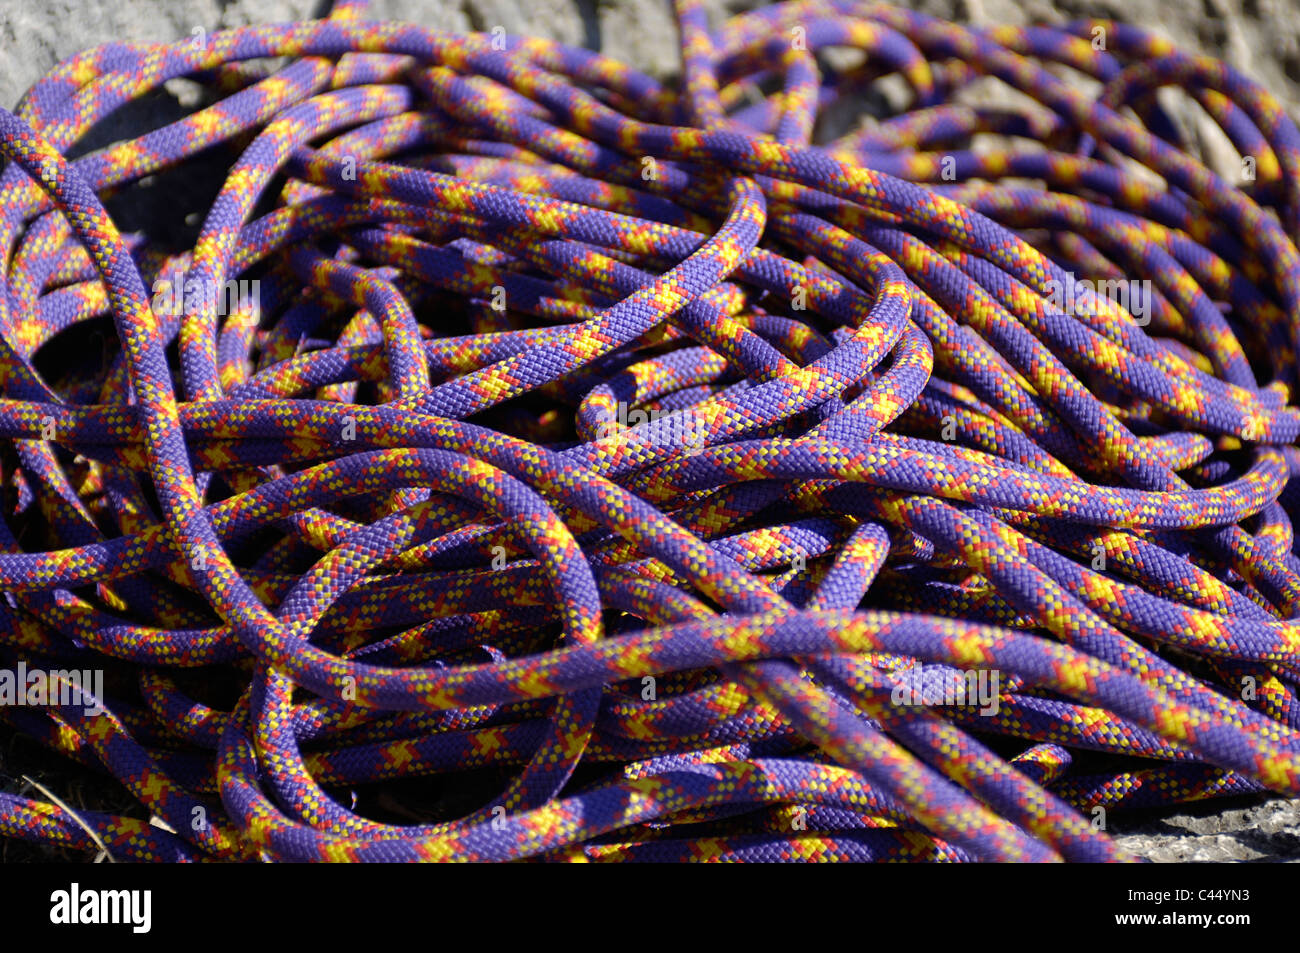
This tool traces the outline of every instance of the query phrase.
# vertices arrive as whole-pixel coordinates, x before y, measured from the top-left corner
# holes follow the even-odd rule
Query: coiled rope
[[[353,1],[321,21],[229,30],[169,45],[107,44],[64,61],[0,119],[0,248],[4,248],[0,668],[43,673],[0,708],[8,725],[124,786],[140,803],[130,817],[0,793],[0,835],[107,852],[116,860],[1125,860],[1105,829],[1107,811],[1252,792],[1300,793],[1297,494],[1300,134],[1271,95],[1233,69],[1116,22],[973,30],[886,5],[804,1],[755,10],[711,31],[694,2],[678,3],[685,72],[680,93],[598,54],[495,31],[467,36],[366,19]],[[235,155],[189,249],[162,228],[122,234],[104,207],[130,208],[156,175],[201,177],[221,154]],[[85,135],[111,112],[182,76],[203,85],[204,108],[138,138],[86,153]],[[1217,123],[1242,156],[1242,175],[1228,182],[1192,156],[1154,93],[1176,85]],[[444,793],[398,824],[348,794],[433,777]],[[886,75],[911,97],[907,110],[828,139]],[[990,75],[1023,94],[1003,109],[969,104]],[[104,673],[102,695],[64,693],[79,671]],[[256,280],[249,299],[220,292]]]

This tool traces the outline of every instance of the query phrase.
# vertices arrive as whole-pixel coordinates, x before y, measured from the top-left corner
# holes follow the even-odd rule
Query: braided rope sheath
[[[1291,520],[1300,502],[1296,355],[1300,340],[1300,134],[1275,99],[1236,71],[1118,23],[974,31],[886,5],[810,0],[762,8],[711,31],[696,3],[682,0],[682,91],[590,52],[499,33],[462,36],[366,19],[362,3],[344,2],[326,20],[232,30],[170,45],[107,44],[65,61],[0,118],[2,470],[0,669],[47,672],[46,704],[0,704],[9,726],[119,782],[141,802],[137,817],[81,812],[0,793],[0,835],[89,849],[132,860],[1126,860],[1098,822],[1108,810],[1266,791],[1300,794],[1300,572]],[[223,151],[235,157],[188,250],[157,234],[121,234],[102,203],[129,203],[154,175],[194,171]],[[177,76],[204,84],[205,108],[138,138],[69,160],[97,121]],[[1243,155],[1244,180],[1227,182],[1191,156],[1152,93],[1171,84],[1197,100]],[[348,807],[351,788],[431,775],[477,803],[432,807],[415,827],[382,822]],[[910,90],[909,110],[814,146],[814,133],[891,73]],[[972,85],[992,75],[1024,94],[1013,109],[970,106]],[[59,692],[81,670],[105,673],[97,704]],[[838,70],[821,52],[835,46],[863,52]],[[1067,68],[1095,80],[1096,95],[1058,78]],[[256,280],[255,301],[215,292]]]

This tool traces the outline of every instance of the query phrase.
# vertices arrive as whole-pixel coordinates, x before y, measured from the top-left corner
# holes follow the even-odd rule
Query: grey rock
[[[1120,834],[1115,838],[1123,847],[1138,856],[1157,862],[1216,862],[1271,861],[1300,863],[1300,799],[1277,799],[1253,806],[1206,813],[1208,807],[1193,813],[1178,813]]]

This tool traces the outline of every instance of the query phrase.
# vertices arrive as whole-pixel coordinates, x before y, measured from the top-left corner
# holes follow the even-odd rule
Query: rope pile
[[[684,67],[679,90],[589,51],[493,31],[463,36],[367,18],[362,4],[341,3],[326,20],[214,32],[167,45],[110,43],[64,61],[0,118],[1,304],[0,599],[0,720],[138,800],[128,816],[76,807],[9,784],[0,796],[0,836],[107,852],[114,860],[1126,860],[1108,833],[1114,811],[1265,791],[1300,794],[1300,573],[1291,518],[1300,505],[1296,355],[1300,330],[1300,135],[1275,98],[1233,69],[1116,22],[973,30],[886,5],[816,1],[761,8],[712,30],[695,2],[678,3]],[[132,209],[161,175],[192,182],[229,154],[191,248],[158,224],[121,232],[104,208]],[[183,76],[204,89],[202,108],[139,137],[87,152],[86,135],[112,112]],[[1222,178],[1199,160],[1155,92],[1172,85],[1198,104],[1241,154],[1241,175]],[[888,119],[856,121],[890,81],[910,102]],[[992,76],[1020,93],[1005,106],[971,105]],[[400,819],[374,809],[376,790],[404,809]]]

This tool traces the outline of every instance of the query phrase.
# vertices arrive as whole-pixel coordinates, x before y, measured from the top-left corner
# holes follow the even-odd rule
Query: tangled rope
[[[0,719],[93,772],[112,774],[140,803],[130,817],[0,793],[0,835],[107,852],[116,860],[895,860],[1124,860],[1107,832],[1106,811],[1254,792],[1300,793],[1299,576],[1291,518],[1300,502],[1296,355],[1300,330],[1300,134],[1275,99],[1236,71],[1120,23],[972,30],[885,5],[816,1],[751,11],[712,32],[694,2],[678,3],[685,72],[680,93],[598,54],[496,31],[466,36],[368,20],[353,1],[321,21],[231,30],[167,45],[107,44],[63,62],[0,119],[0,247],[4,248],[0,665],[14,676]],[[104,207],[131,209],[158,175],[193,177],[232,154],[191,249],[160,227],[121,234]],[[182,76],[205,89],[203,108],[138,138],[86,153],[86,133],[116,109]],[[1176,85],[1217,123],[1242,156],[1242,176],[1228,182],[1193,157],[1155,91]],[[887,75],[910,107],[832,138]],[[968,104],[989,75],[1023,94],[1004,109]],[[407,804],[401,823],[373,809],[372,790]],[[442,780],[422,802],[395,781]]]

